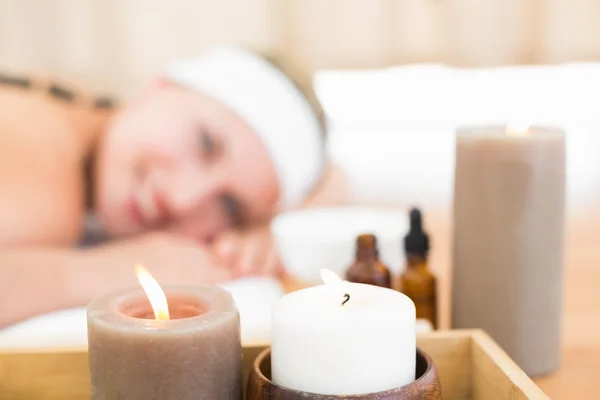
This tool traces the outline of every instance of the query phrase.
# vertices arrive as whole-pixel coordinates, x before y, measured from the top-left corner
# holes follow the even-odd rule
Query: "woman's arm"
[[[0,250],[0,327],[37,315],[57,310],[85,305],[94,298],[111,291],[126,287],[138,286],[134,273],[134,266],[138,263],[143,263],[162,285],[198,283],[215,283],[230,279],[231,275],[227,269],[215,267],[215,263],[204,249],[190,240],[165,234],[152,234],[147,236],[90,249],[74,250],[66,250],[50,248],[20,248]]]
[[[64,308],[68,308],[71,304],[70,294],[66,289],[66,271],[77,265],[77,256],[62,251],[47,249],[23,249],[21,250],[0,250],[0,328],[7,325],[32,316]]]

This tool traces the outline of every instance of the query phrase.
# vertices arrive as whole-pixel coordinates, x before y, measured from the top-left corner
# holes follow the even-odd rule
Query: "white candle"
[[[343,395],[373,393],[402,386],[414,381],[416,356],[415,309],[413,302],[402,293],[389,289],[374,286],[343,281],[330,271],[323,271],[322,276],[326,284],[290,293],[282,298],[273,309],[271,361],[273,382],[281,386],[311,393]]]

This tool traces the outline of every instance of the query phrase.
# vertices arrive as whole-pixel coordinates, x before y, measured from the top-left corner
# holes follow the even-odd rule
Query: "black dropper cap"
[[[429,250],[429,237],[426,232],[423,231],[422,220],[422,216],[420,210],[414,207],[410,212],[410,230],[404,239],[405,254],[414,254],[426,256]]]

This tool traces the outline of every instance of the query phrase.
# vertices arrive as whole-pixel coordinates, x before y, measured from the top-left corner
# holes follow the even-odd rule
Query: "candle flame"
[[[506,130],[507,135],[514,136],[524,136],[528,134],[530,125],[528,124],[518,123],[520,124],[511,124],[507,125]]]
[[[142,265],[136,265],[135,270],[138,280],[147,296],[153,310],[156,320],[170,320],[167,300],[164,292],[157,281],[154,278]]]
[[[338,295],[342,298],[341,306],[344,306],[350,299],[350,295],[347,293],[344,282],[339,276],[332,271],[327,269],[321,269],[320,274],[322,279],[326,286],[332,289]]]

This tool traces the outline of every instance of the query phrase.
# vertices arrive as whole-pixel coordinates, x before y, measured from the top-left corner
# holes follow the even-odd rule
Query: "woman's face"
[[[164,82],[115,116],[100,144],[96,169],[96,197],[97,211],[107,232],[114,235],[128,235],[150,230],[165,229],[173,230],[204,241],[209,241],[224,229],[269,216],[273,212],[279,196],[277,176],[266,148],[259,138],[243,120],[219,102],[209,97]]]

